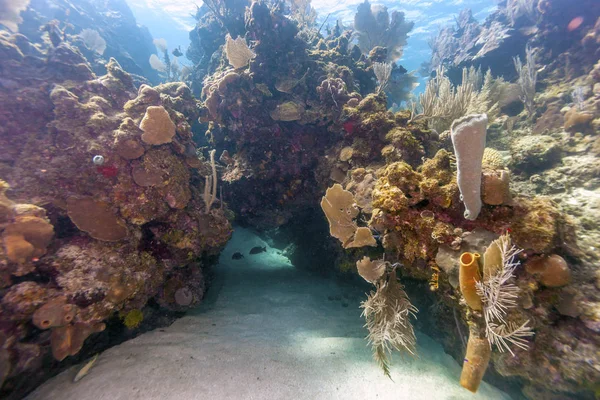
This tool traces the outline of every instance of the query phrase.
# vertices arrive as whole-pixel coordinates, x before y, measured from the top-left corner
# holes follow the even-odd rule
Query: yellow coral
[[[482,167],[485,169],[493,169],[491,170],[499,169],[503,169],[505,166],[505,164],[501,154],[496,150],[492,148],[487,148],[487,146],[484,150],[482,162]]]
[[[136,328],[140,325],[144,318],[143,313],[140,309],[133,309],[127,313],[123,319],[123,323],[128,329],[132,329]]]
[[[450,207],[453,198],[457,196],[458,188],[450,166],[450,156],[446,151],[440,150],[433,158],[425,161],[420,172],[415,171],[411,166],[403,162],[395,162],[377,172],[379,177],[373,193],[373,206],[392,213],[397,213],[426,199],[435,205],[444,208]]]

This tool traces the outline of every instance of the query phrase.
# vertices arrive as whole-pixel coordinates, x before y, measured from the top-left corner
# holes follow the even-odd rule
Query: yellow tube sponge
[[[474,393],[477,391],[488,366],[491,354],[491,348],[487,339],[478,337],[471,332],[468,340],[466,354],[464,359],[462,371],[460,379],[460,385]]]
[[[461,254],[460,258],[459,281],[461,291],[466,302],[471,309],[476,310],[482,310],[482,304],[481,299],[476,290],[476,282],[481,281],[481,276],[479,268],[479,263],[480,255],[477,253],[472,253],[466,252]]]
[[[487,282],[501,270],[502,270],[504,261],[502,255],[502,249],[505,244],[508,243],[510,249],[510,237],[507,235],[503,235],[498,239],[492,242],[486,249],[483,256],[483,272],[484,282]]]

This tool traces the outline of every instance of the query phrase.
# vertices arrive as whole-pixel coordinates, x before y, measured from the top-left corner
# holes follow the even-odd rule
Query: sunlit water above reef
[[[384,377],[372,358],[371,352],[366,344],[358,305],[364,294],[354,286],[341,284],[294,268],[285,257],[247,230],[237,229],[221,255],[211,293],[200,308],[193,310],[169,327],[144,334],[101,354],[91,374],[76,384],[72,382],[78,368],[67,370],[38,389],[28,399],[96,400],[101,399],[195,399],[396,399],[408,393],[411,399],[464,399],[465,394],[458,382],[461,367],[426,335],[418,334],[418,357],[398,357],[392,371],[392,380]],[[484,383],[476,395],[468,395],[474,399],[510,399],[504,393]],[[266,245],[267,252],[246,256],[239,260],[232,259],[233,252]]]

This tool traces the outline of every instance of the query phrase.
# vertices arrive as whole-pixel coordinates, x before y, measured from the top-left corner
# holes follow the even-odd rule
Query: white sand
[[[249,231],[238,229],[222,255],[217,278],[211,294],[202,307],[162,331],[149,332],[102,353],[90,374],[76,384],[71,382],[79,367],[71,369],[50,380],[27,398],[34,399],[92,400],[235,399],[332,399],[428,399],[505,399],[509,397],[486,383],[482,384],[476,396],[459,386],[460,366],[436,343],[426,336],[418,333],[418,358],[395,356],[393,360],[392,381],[385,377],[374,361],[364,339],[365,333],[356,290],[293,268],[274,248],[257,255],[248,255],[249,248],[266,245]],[[238,250],[246,256],[241,260],[232,260],[231,255]]]

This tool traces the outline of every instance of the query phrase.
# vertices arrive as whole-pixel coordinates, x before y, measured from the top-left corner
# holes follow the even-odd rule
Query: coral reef
[[[203,106],[200,111],[201,122],[208,123],[207,139],[217,150],[217,158],[226,150],[228,155],[222,178],[227,182],[222,191],[241,222],[261,228],[272,228],[289,222],[293,214],[313,205],[322,195],[324,189],[330,186],[329,175],[340,176],[349,169],[341,164],[365,158],[364,151],[380,151],[385,134],[385,126],[379,127],[377,118],[387,118],[389,128],[396,124],[394,115],[386,110],[386,94],[367,100],[362,97],[375,89],[374,59],[365,58],[357,47],[351,45],[349,33],[308,42],[304,40],[300,27],[285,14],[285,9],[271,8],[257,1],[247,9],[245,16],[246,59],[231,68],[226,45],[223,50],[215,48],[211,60],[217,61],[202,84]],[[412,142],[415,149],[419,150],[421,139],[412,136],[425,130],[422,124],[414,124],[402,138],[392,139],[397,146],[396,152],[412,161],[421,156],[402,146],[403,142]],[[353,147],[352,154],[346,150],[339,167],[323,162],[324,155],[342,150],[336,146],[342,138],[347,142],[344,147]],[[379,112],[368,121],[360,120],[376,107]],[[368,131],[375,128],[381,131],[383,135],[370,135]],[[235,193],[250,193],[240,197]]]
[[[2,276],[0,330],[3,351],[8,353],[4,390],[10,391],[25,374],[35,373],[49,352],[59,361],[79,353],[89,336],[103,332],[116,311],[126,316],[125,322],[130,328],[140,322],[138,312],[153,297],[166,308],[180,311],[201,301],[205,288],[203,270],[211,255],[218,254],[230,236],[231,230],[224,203],[207,211],[202,194],[202,178],[212,166],[197,156],[190,125],[198,116],[197,103],[186,84],[173,82],[153,88],[144,84],[137,91],[131,76],[112,58],[106,65],[107,74],[96,77],[79,51],[66,41],[49,50],[45,58],[21,55],[29,43],[21,40],[18,47],[12,44],[14,36],[0,36],[0,49],[14,49],[12,56],[1,59],[0,79],[15,83],[0,94],[2,110],[0,136],[3,153],[0,162],[0,173],[10,185],[0,180],[0,268]],[[35,351],[25,351],[27,346],[35,346]]]
[[[600,83],[598,3],[593,1],[505,1],[480,25],[467,10],[434,40],[431,70],[436,73],[413,109],[397,111],[413,86],[414,77],[397,63],[412,25],[401,13],[365,2],[358,7],[353,33],[338,25],[325,36],[316,28],[314,9],[305,1],[274,5],[259,1],[207,1],[199,8],[187,55],[195,64],[189,73],[176,73],[164,40],[151,41],[144,29],[131,27],[130,13],[121,0],[103,7],[121,12],[114,22],[98,17],[100,4],[76,9],[63,0],[50,0],[58,21],[34,11],[42,0],[32,0],[32,9],[22,12],[21,35],[0,31],[0,178],[0,224],[0,339],[0,376],[8,392],[41,366],[50,353],[63,364],[89,344],[88,336],[102,337],[116,325],[133,335],[151,320],[151,306],[177,313],[201,302],[207,287],[206,269],[228,240],[234,215],[238,223],[292,237],[294,242],[284,251],[297,267],[354,271],[377,288],[362,305],[375,357],[388,375],[391,350],[416,351],[411,318],[416,311],[407,294],[435,305],[419,319],[463,366],[462,386],[475,392],[484,376],[519,383],[529,398],[592,397],[599,386],[600,310],[598,256],[600,196],[598,127]],[[185,76],[191,85],[173,81],[152,87],[139,73],[153,83]],[[562,29],[580,15],[587,15],[575,32]],[[465,129],[475,117],[478,129]]]
[[[480,67],[484,70],[491,69],[493,74],[511,80],[517,76],[513,63],[513,57],[525,55],[525,49],[528,43],[533,43],[544,48],[540,52],[540,62],[550,64],[552,58],[556,63],[569,64],[566,68],[575,68],[581,71],[587,69],[597,61],[597,45],[593,39],[593,26],[600,11],[598,4],[591,0],[581,1],[574,5],[555,0],[545,0],[538,3],[538,7],[533,7],[536,2],[528,1],[503,2],[481,25],[474,19],[470,9],[463,10],[456,20],[455,25],[442,28],[432,43],[432,58],[430,67],[433,71],[442,64],[448,69],[452,80],[457,82],[460,78],[460,69],[471,66]],[[566,27],[575,17],[587,15],[580,29],[565,36],[557,31],[556,26]],[[514,15],[515,4],[531,4],[527,11]]]
[[[558,42],[554,27],[558,19],[567,23],[580,12],[598,13],[598,6],[585,1],[558,18],[557,13],[566,10],[560,2],[551,1],[536,19],[503,3],[481,27],[467,11],[460,16],[452,34],[442,32],[434,49],[433,68],[441,65],[428,95],[420,103],[432,109],[413,109],[406,119],[390,117],[379,105],[377,94],[364,96],[359,105],[347,105],[341,115],[343,127],[351,138],[339,146],[329,165],[336,165],[329,177],[349,189],[373,233],[380,238],[387,262],[401,264],[401,276],[426,282],[435,303],[454,314],[454,319],[437,314],[432,324],[447,333],[468,324],[470,340],[483,342],[477,351],[472,346],[467,357],[458,350],[461,336],[439,335],[458,360],[465,358],[462,383],[468,390],[476,390],[489,362],[488,376],[516,376],[523,380],[523,393],[530,398],[550,398],[554,395],[592,398],[599,377],[582,358],[597,360],[598,301],[597,276],[598,256],[594,242],[600,227],[588,217],[599,210],[597,200],[597,141],[593,134],[598,119],[596,86],[599,80],[590,52],[583,54],[581,38],[592,33],[591,19],[576,32]],[[454,119],[464,115],[469,102],[458,96],[482,84],[469,71],[491,68],[491,74],[513,82],[519,79],[511,58],[528,56],[521,70],[538,72],[521,96],[527,107],[519,103],[519,87],[494,77],[482,111],[492,110],[486,139],[491,148],[478,147],[483,153],[480,170],[474,174],[472,192],[481,190],[481,211],[474,221],[463,219],[456,176],[456,160],[447,151],[450,147],[449,134],[442,132],[436,144],[433,136],[421,133],[429,127],[447,129]],[[349,264],[348,257],[354,258],[361,276],[373,279],[381,248],[349,252],[347,257],[337,256],[341,267]],[[461,253],[483,254],[483,271],[475,262],[473,270],[461,277],[459,264]],[[436,100],[448,108],[452,99],[463,105],[460,113],[433,112]],[[508,300],[509,314],[494,314],[493,305],[498,293]],[[519,253],[513,254],[496,240],[508,232]],[[379,49],[372,52],[378,63],[386,60]],[[369,192],[359,188],[368,172]],[[562,54],[562,63],[551,61],[549,54]],[[585,344],[579,347],[566,338],[570,335]],[[422,123],[420,133],[406,128]],[[404,155],[417,152],[419,159]]]

